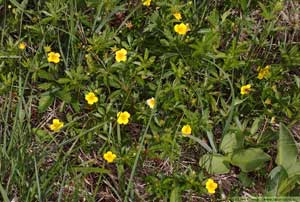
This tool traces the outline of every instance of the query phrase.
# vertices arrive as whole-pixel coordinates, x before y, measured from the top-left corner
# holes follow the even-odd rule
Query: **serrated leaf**
[[[245,149],[237,151],[232,155],[231,160],[231,164],[237,166],[244,172],[249,172],[254,171],[259,169],[263,166],[265,162],[271,159],[272,158],[261,149],[259,148],[248,148],[250,149]]]
[[[281,165],[282,166],[287,170],[296,163],[297,159],[297,153],[298,153],[296,144],[292,135],[288,128],[283,124],[281,123],[280,125],[279,138],[277,146],[278,150],[276,160],[277,165]]]

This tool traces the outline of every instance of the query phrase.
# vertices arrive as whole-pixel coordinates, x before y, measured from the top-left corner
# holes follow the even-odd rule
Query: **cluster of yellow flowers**
[[[189,25],[184,23],[179,23],[181,24],[176,24],[174,27],[174,31],[180,35],[186,35],[187,32],[191,30],[189,30]],[[176,12],[172,14],[174,15],[172,16],[174,16],[176,20],[180,21],[182,18],[182,16],[180,12]]]
[[[258,67],[257,72],[258,70],[258,74],[257,78],[260,80],[261,80],[268,77],[270,74],[270,65],[268,65],[264,68]]]
[[[258,67],[257,72],[258,70],[258,74],[257,78],[260,80],[261,80],[268,77],[270,74],[270,67],[271,69],[270,65],[268,65],[264,68]],[[240,94],[242,95],[249,94],[251,91],[251,84],[246,84],[248,85],[243,85],[240,89]]]
[[[180,23],[181,24],[176,24],[174,27],[174,31],[180,35],[184,35],[189,31],[189,27],[188,24]],[[174,13],[173,14],[173,15],[178,21],[182,19],[182,16],[180,12],[176,12]],[[142,0],[143,5],[149,7],[151,4],[151,0]]]
[[[43,48],[47,54],[47,61],[51,63],[55,63],[56,64],[60,62],[60,57],[61,57],[60,53],[52,52],[50,45]],[[127,125],[131,116],[129,112],[125,111],[117,112],[117,123],[121,125]],[[181,22],[174,25],[174,30],[177,34],[182,35],[186,35],[189,30],[190,32],[189,24]],[[127,50],[123,48],[115,51],[115,62],[127,62]],[[54,118],[51,125],[49,126],[51,131],[55,132],[59,132],[64,126],[64,122],[56,118]],[[267,78],[270,74],[270,67],[268,64],[265,68],[257,67],[258,74],[257,78],[260,80]],[[206,182],[205,186],[209,194],[214,194],[216,189],[218,188],[218,184],[214,180],[209,178]],[[92,105],[100,101],[94,92],[89,92],[85,95],[85,99],[88,105]],[[117,157],[117,155],[111,151],[108,151],[103,154],[103,159],[109,163],[114,162]],[[184,136],[188,136],[192,134],[192,129],[191,125],[187,124],[181,128],[181,134]],[[249,94],[251,91],[251,84],[247,84],[240,87],[240,94],[243,95]],[[156,101],[153,97],[146,100],[146,104],[152,109],[154,109],[156,105]],[[173,13],[174,18],[178,21],[182,21],[182,16],[180,12],[177,11]],[[142,0],[142,5],[149,7],[151,4],[151,0]],[[23,50],[26,48],[26,44],[22,41],[18,46],[19,50]],[[271,104],[271,99],[267,99],[264,104]]]

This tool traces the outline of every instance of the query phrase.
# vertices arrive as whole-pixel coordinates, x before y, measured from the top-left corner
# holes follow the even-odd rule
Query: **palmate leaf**
[[[278,151],[276,161],[277,165],[281,165],[282,166],[287,170],[295,164],[297,160],[297,153],[298,153],[294,138],[289,130],[284,124],[280,124],[279,138],[277,148],[278,146]]]

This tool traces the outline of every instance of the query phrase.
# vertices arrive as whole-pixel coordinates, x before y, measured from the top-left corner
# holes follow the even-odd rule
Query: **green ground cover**
[[[272,197],[299,197],[300,171],[299,144],[300,140],[300,3],[296,0],[287,1],[273,0],[198,0],[189,1],[167,0],[0,0],[0,200],[5,202],[14,201],[126,201],[216,201],[229,200],[233,197],[265,196]]]

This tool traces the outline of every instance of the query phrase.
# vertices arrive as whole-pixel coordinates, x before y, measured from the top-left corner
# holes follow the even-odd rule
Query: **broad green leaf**
[[[297,153],[298,153],[296,144],[292,135],[288,128],[283,124],[280,124],[279,138],[278,143],[277,145],[278,149],[276,160],[277,165],[281,165],[282,166],[287,170],[296,163],[297,159]]]
[[[287,172],[289,177],[300,176],[300,161],[297,162],[287,169]]]
[[[227,133],[222,140],[221,144],[220,145],[220,150],[227,154],[227,153],[231,153],[235,150],[243,148],[244,142],[244,140],[243,135],[234,133]]]
[[[180,191],[179,187],[177,187],[173,189],[170,196],[170,202],[181,202],[182,200],[181,201]]]
[[[261,149],[259,148],[248,148],[250,149],[246,149],[235,151],[231,158],[231,164],[240,167],[243,172],[248,172],[257,170],[263,166],[265,162],[271,159],[272,158]]]
[[[203,156],[202,157],[199,162],[200,167],[201,167],[206,169],[208,173],[213,174],[224,174],[229,172],[229,158],[225,156],[218,154],[207,154]]]
[[[39,104],[38,108],[39,112],[43,112],[47,110],[47,109],[52,103],[54,99],[54,97],[50,95],[42,95],[40,99],[39,100]]]

